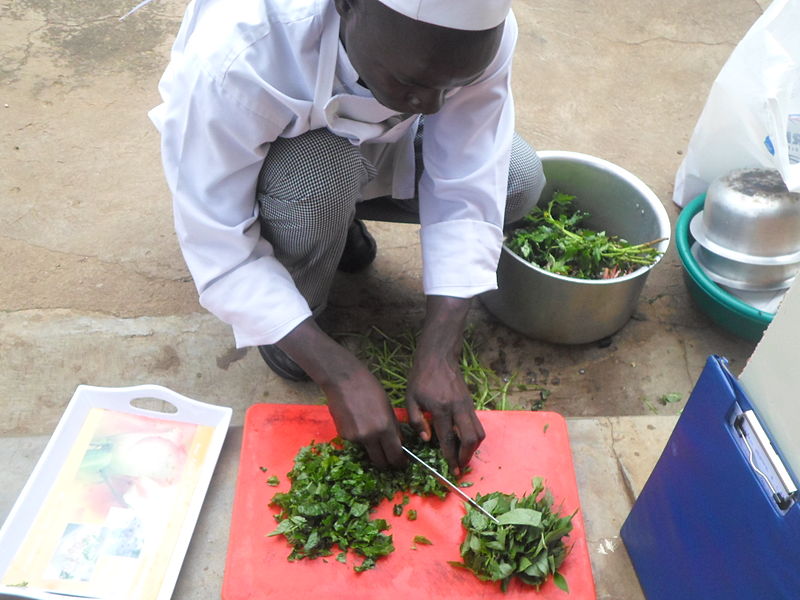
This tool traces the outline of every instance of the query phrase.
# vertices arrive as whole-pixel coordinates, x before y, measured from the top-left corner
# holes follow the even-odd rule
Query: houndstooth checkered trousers
[[[337,136],[326,129],[318,129],[294,138],[280,138],[273,142],[260,172],[257,187],[262,236],[271,243],[276,257],[291,273],[297,287],[314,310],[324,307],[345,243],[347,230],[354,217],[362,186],[376,175],[375,167],[345,138]],[[528,213],[538,200],[545,183],[541,162],[533,149],[515,133],[512,147],[505,223],[511,223]],[[421,143],[424,127],[420,126],[415,143],[417,158],[417,182],[422,172]],[[416,199],[394,201],[405,209],[415,212],[418,204]]]

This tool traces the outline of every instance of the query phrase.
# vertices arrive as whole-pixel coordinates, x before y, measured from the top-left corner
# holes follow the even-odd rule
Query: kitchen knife
[[[458,486],[449,480],[437,470],[419,457],[410,450],[404,446],[401,447],[410,457],[429,471],[441,482],[448,486],[452,490],[495,523],[499,524],[498,520],[475,501],[461,490]]]

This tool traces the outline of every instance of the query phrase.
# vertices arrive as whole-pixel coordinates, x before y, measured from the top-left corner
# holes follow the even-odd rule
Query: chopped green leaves
[[[274,486],[278,486],[280,482],[278,477],[273,475],[266,480],[267,484],[274,487]]]
[[[524,259],[552,273],[582,279],[611,279],[628,274],[639,268],[654,264],[661,253],[654,247],[659,240],[634,245],[621,238],[580,226],[581,222],[590,215],[572,206],[576,196],[555,192],[545,208],[536,207],[524,219],[523,225],[511,232],[506,241],[508,248]]]
[[[349,550],[362,557],[361,563],[352,565],[357,573],[376,567],[376,561],[395,549],[387,520],[371,518],[374,508],[384,499],[391,500],[400,492],[405,492],[401,502],[393,505],[393,514],[401,516],[410,501],[409,494],[446,496],[447,490],[420,465],[411,461],[405,471],[382,471],[373,467],[361,446],[338,439],[328,443],[315,443],[300,449],[288,477],[292,484],[290,491],[273,495],[271,504],[281,509],[275,516],[278,525],[268,536],[283,535],[292,546],[289,560],[332,556],[337,545],[336,560],[346,564]],[[551,576],[560,589],[568,591],[567,582],[558,571],[569,551],[562,539],[572,531],[572,515],[563,516],[553,509],[553,497],[540,478],[534,478],[531,493],[520,498],[512,494],[497,492],[475,497],[476,502],[497,519],[497,524],[468,503],[462,522],[467,534],[460,548],[462,562],[449,564],[472,571],[480,580],[499,581],[504,592],[513,578],[538,588]],[[432,446],[411,435],[404,437],[414,453],[451,479],[449,468],[438,447]],[[414,547],[433,544],[426,536],[418,535],[413,538]],[[417,510],[407,509],[407,520],[417,520]]]
[[[643,404],[651,413],[658,414],[659,406],[666,406],[679,403],[684,399],[682,394],[673,392],[661,395],[655,401],[645,397],[641,399]]]
[[[417,535],[413,538],[414,544],[432,545],[432,542],[426,537],[421,535]]]
[[[664,405],[680,402],[683,398],[682,394],[678,393],[667,393],[662,396],[659,400]]]
[[[568,592],[567,582],[558,570],[569,551],[562,539],[572,531],[572,515],[562,516],[552,510],[553,496],[545,487],[541,478],[535,478],[532,482],[532,493],[519,498],[513,495],[496,492],[482,496],[478,494],[474,500],[498,520],[499,524],[494,523],[478,510],[467,503],[467,514],[461,519],[467,533],[460,550],[463,562],[450,564],[471,570],[479,579],[486,581],[500,581],[502,590],[506,591],[511,580],[515,577],[525,583],[538,588],[552,575],[556,586]]]
[[[275,516],[279,526],[268,535],[283,535],[293,547],[288,560],[329,556],[335,544],[342,551],[352,550],[365,559],[353,568],[358,572],[374,567],[377,559],[393,551],[392,536],[385,533],[391,526],[384,519],[371,519],[371,511],[384,499],[391,500],[400,490],[420,495],[434,495],[444,498],[447,492],[440,483],[421,466],[412,462],[405,471],[381,471],[372,466],[361,447],[343,440],[337,440],[332,443],[314,443],[298,451],[293,468],[288,474],[292,485],[289,492],[275,494],[271,503],[282,510]],[[405,436],[413,451],[438,470],[450,478],[449,468],[438,447],[429,445],[410,434]],[[399,516],[410,499],[406,494],[400,504],[395,505],[393,511]]]

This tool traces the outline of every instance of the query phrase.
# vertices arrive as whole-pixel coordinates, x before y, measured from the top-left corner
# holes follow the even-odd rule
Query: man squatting
[[[294,380],[310,378],[322,388],[339,435],[361,444],[378,467],[405,465],[398,424],[381,384],[360,360],[319,328],[315,318],[324,309],[336,269],[353,272],[365,268],[375,258],[375,241],[355,214],[358,203],[371,202],[410,210],[419,220],[426,312],[408,380],[407,405],[410,424],[425,441],[435,435],[454,472],[465,466],[485,436],[458,365],[469,302],[473,296],[496,287],[496,272],[505,225],[519,219],[536,204],[544,184],[541,162],[533,149],[515,134],[510,74],[518,27],[507,0],[192,0],[186,11],[159,88],[163,102],[149,113],[162,137],[162,163],[173,199],[175,228],[184,257],[205,308],[232,327],[237,347],[258,346],[263,359],[279,376]]]

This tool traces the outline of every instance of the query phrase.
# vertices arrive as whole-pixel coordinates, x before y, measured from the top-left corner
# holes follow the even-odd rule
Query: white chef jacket
[[[173,200],[175,227],[184,258],[199,292],[200,304],[232,327],[237,347],[275,343],[312,313],[286,269],[275,259],[271,244],[261,237],[256,196],[257,176],[273,140],[324,127],[360,146],[363,154],[393,169],[387,189],[365,189],[364,199],[390,193],[404,199],[414,194],[413,139],[418,118],[384,108],[359,83],[338,36],[340,19],[331,0],[192,0],[186,11],[159,88],[163,102],[148,114],[162,136],[162,161]],[[509,73],[518,30],[515,18],[509,15],[498,55],[477,82],[449,91],[440,112],[426,116],[423,157],[425,167],[419,189],[424,294],[467,298],[496,287],[496,268],[500,253],[514,115]]]

